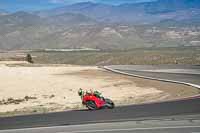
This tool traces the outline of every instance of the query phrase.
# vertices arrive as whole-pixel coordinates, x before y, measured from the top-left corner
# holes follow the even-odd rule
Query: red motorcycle
[[[82,100],[82,104],[86,106],[89,110],[95,110],[104,108],[113,109],[115,106],[112,100],[105,98],[101,96],[97,95],[94,93],[87,93],[85,94],[81,92],[80,94],[79,92],[79,96],[83,97],[81,98]]]

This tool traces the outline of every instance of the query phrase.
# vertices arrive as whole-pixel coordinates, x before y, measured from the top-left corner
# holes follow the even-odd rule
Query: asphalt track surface
[[[151,119],[144,120],[130,121],[123,122],[105,123],[97,123],[93,124],[75,125],[64,126],[44,127],[34,128],[22,129],[1,130],[0,129],[0,133],[51,133],[103,133],[127,133],[131,132],[144,133],[161,133],[159,132],[166,133],[196,133],[200,131],[200,115],[191,115],[187,116],[181,116],[163,117]]]
[[[200,86],[200,65],[116,65],[114,66],[108,66],[108,67],[118,71],[125,72],[131,74],[154,78],[172,80],[177,81],[190,83],[195,84]]]
[[[144,119],[167,116],[169,117],[173,115],[177,115],[200,114],[200,97],[199,96],[182,100],[174,101],[168,101],[160,103],[153,103],[138,105],[133,105],[120,107],[110,110],[104,110],[92,111],[84,110],[70,111],[54,113],[44,114],[39,114],[23,116],[10,117],[0,118],[0,133],[5,131],[5,129],[16,129],[31,128],[40,127],[63,126],[67,126],[83,124],[95,123],[116,122],[133,121],[137,120]],[[161,126],[161,128],[157,127],[153,129],[147,129],[149,128],[143,129],[139,129],[141,130],[137,132],[144,132],[150,130],[153,132],[166,131],[178,132],[182,132],[181,129],[186,129],[183,131],[194,131],[193,133],[200,131],[198,126],[190,126],[183,127],[179,126],[166,129]],[[134,130],[129,127],[130,131],[129,130],[109,131],[94,131],[97,132],[133,132]],[[123,129],[125,128],[120,128]]]
[[[188,99],[177,101],[164,102],[160,103],[156,103],[140,105],[128,106],[120,107],[110,110],[86,111],[88,110],[76,111],[70,111],[54,113],[46,114],[42,114],[23,116],[10,117],[4,118],[0,118],[0,129],[22,128],[39,127],[53,126],[66,125],[80,124],[91,123],[95,122],[96,123],[101,122],[124,121],[138,118],[164,116],[168,116],[182,114],[199,114],[200,112],[200,97],[198,98],[192,99]]]

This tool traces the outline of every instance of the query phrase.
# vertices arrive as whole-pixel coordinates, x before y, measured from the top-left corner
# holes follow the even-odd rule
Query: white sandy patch
[[[81,71],[88,70],[103,71],[99,68],[95,67],[88,67],[72,66],[64,67],[66,66],[56,67],[20,67],[0,67],[0,100],[6,100],[9,98],[18,99],[22,99],[26,96],[36,97],[38,99],[32,99],[16,104],[0,105],[0,112],[5,112],[9,111],[22,110],[25,108],[29,108],[37,106],[48,108],[55,108],[55,110],[63,110],[67,108],[67,107],[72,108],[81,105],[80,97],[76,94],[79,88],[88,89],[92,89],[94,88],[102,92],[105,97],[111,98],[115,101],[123,100],[128,97],[137,97],[154,96],[162,93],[163,92],[154,88],[147,88],[137,87],[133,82],[126,79],[117,79],[114,77],[110,77],[107,75],[104,77],[89,78],[72,73],[77,73]]]
[[[0,65],[4,65],[4,66],[8,64],[28,64],[28,62],[24,61],[0,61]]]

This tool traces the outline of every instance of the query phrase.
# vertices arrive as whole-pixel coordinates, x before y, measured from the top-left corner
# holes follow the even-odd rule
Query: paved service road
[[[92,124],[78,125],[62,126],[50,127],[36,128],[20,129],[4,130],[0,131],[0,133],[128,133],[132,132],[143,133],[172,133],[196,133],[200,132],[200,115],[190,115],[188,116],[181,116],[161,117],[152,119],[148,119],[133,121],[120,122],[112,123],[102,123]]]
[[[198,85],[200,85],[200,65],[116,65],[112,66],[108,66],[109,68],[114,69],[119,71],[124,72],[131,74],[143,76],[149,77],[162,79],[173,80],[177,81],[190,83]]]

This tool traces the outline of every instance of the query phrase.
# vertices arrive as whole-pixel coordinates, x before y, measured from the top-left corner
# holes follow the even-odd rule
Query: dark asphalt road
[[[194,84],[200,85],[200,65],[116,65],[114,66],[109,66],[109,68],[110,68],[131,74],[132,74],[149,77],[156,78],[171,80],[179,81],[182,82],[186,82]]]
[[[182,74],[168,73],[148,72],[142,72],[130,70],[119,70],[127,73],[129,73],[139,75],[144,76],[156,78],[171,80],[175,80],[178,81],[191,83],[195,84],[200,85],[200,75],[196,74]]]
[[[186,116],[171,116],[171,118],[160,117],[152,120],[152,119],[139,120],[135,121],[118,122],[106,123],[96,123],[92,124],[76,125],[60,126],[46,127],[32,128],[20,129],[0,130],[0,133],[127,133],[131,132],[144,133],[161,133],[159,132],[166,133],[195,133],[200,132],[200,115],[190,115]]]
[[[118,107],[114,109],[110,110],[87,111],[72,111],[55,113],[47,114],[32,115],[26,116],[20,116],[4,118],[0,118],[0,129],[22,128],[35,127],[49,126],[66,125],[79,124],[104,122],[109,121],[125,121],[129,119],[135,119],[145,117],[166,116],[182,114],[199,114],[200,112],[200,96],[199,98],[193,99],[186,99],[181,101],[177,101],[158,103],[139,105],[130,106]]]

